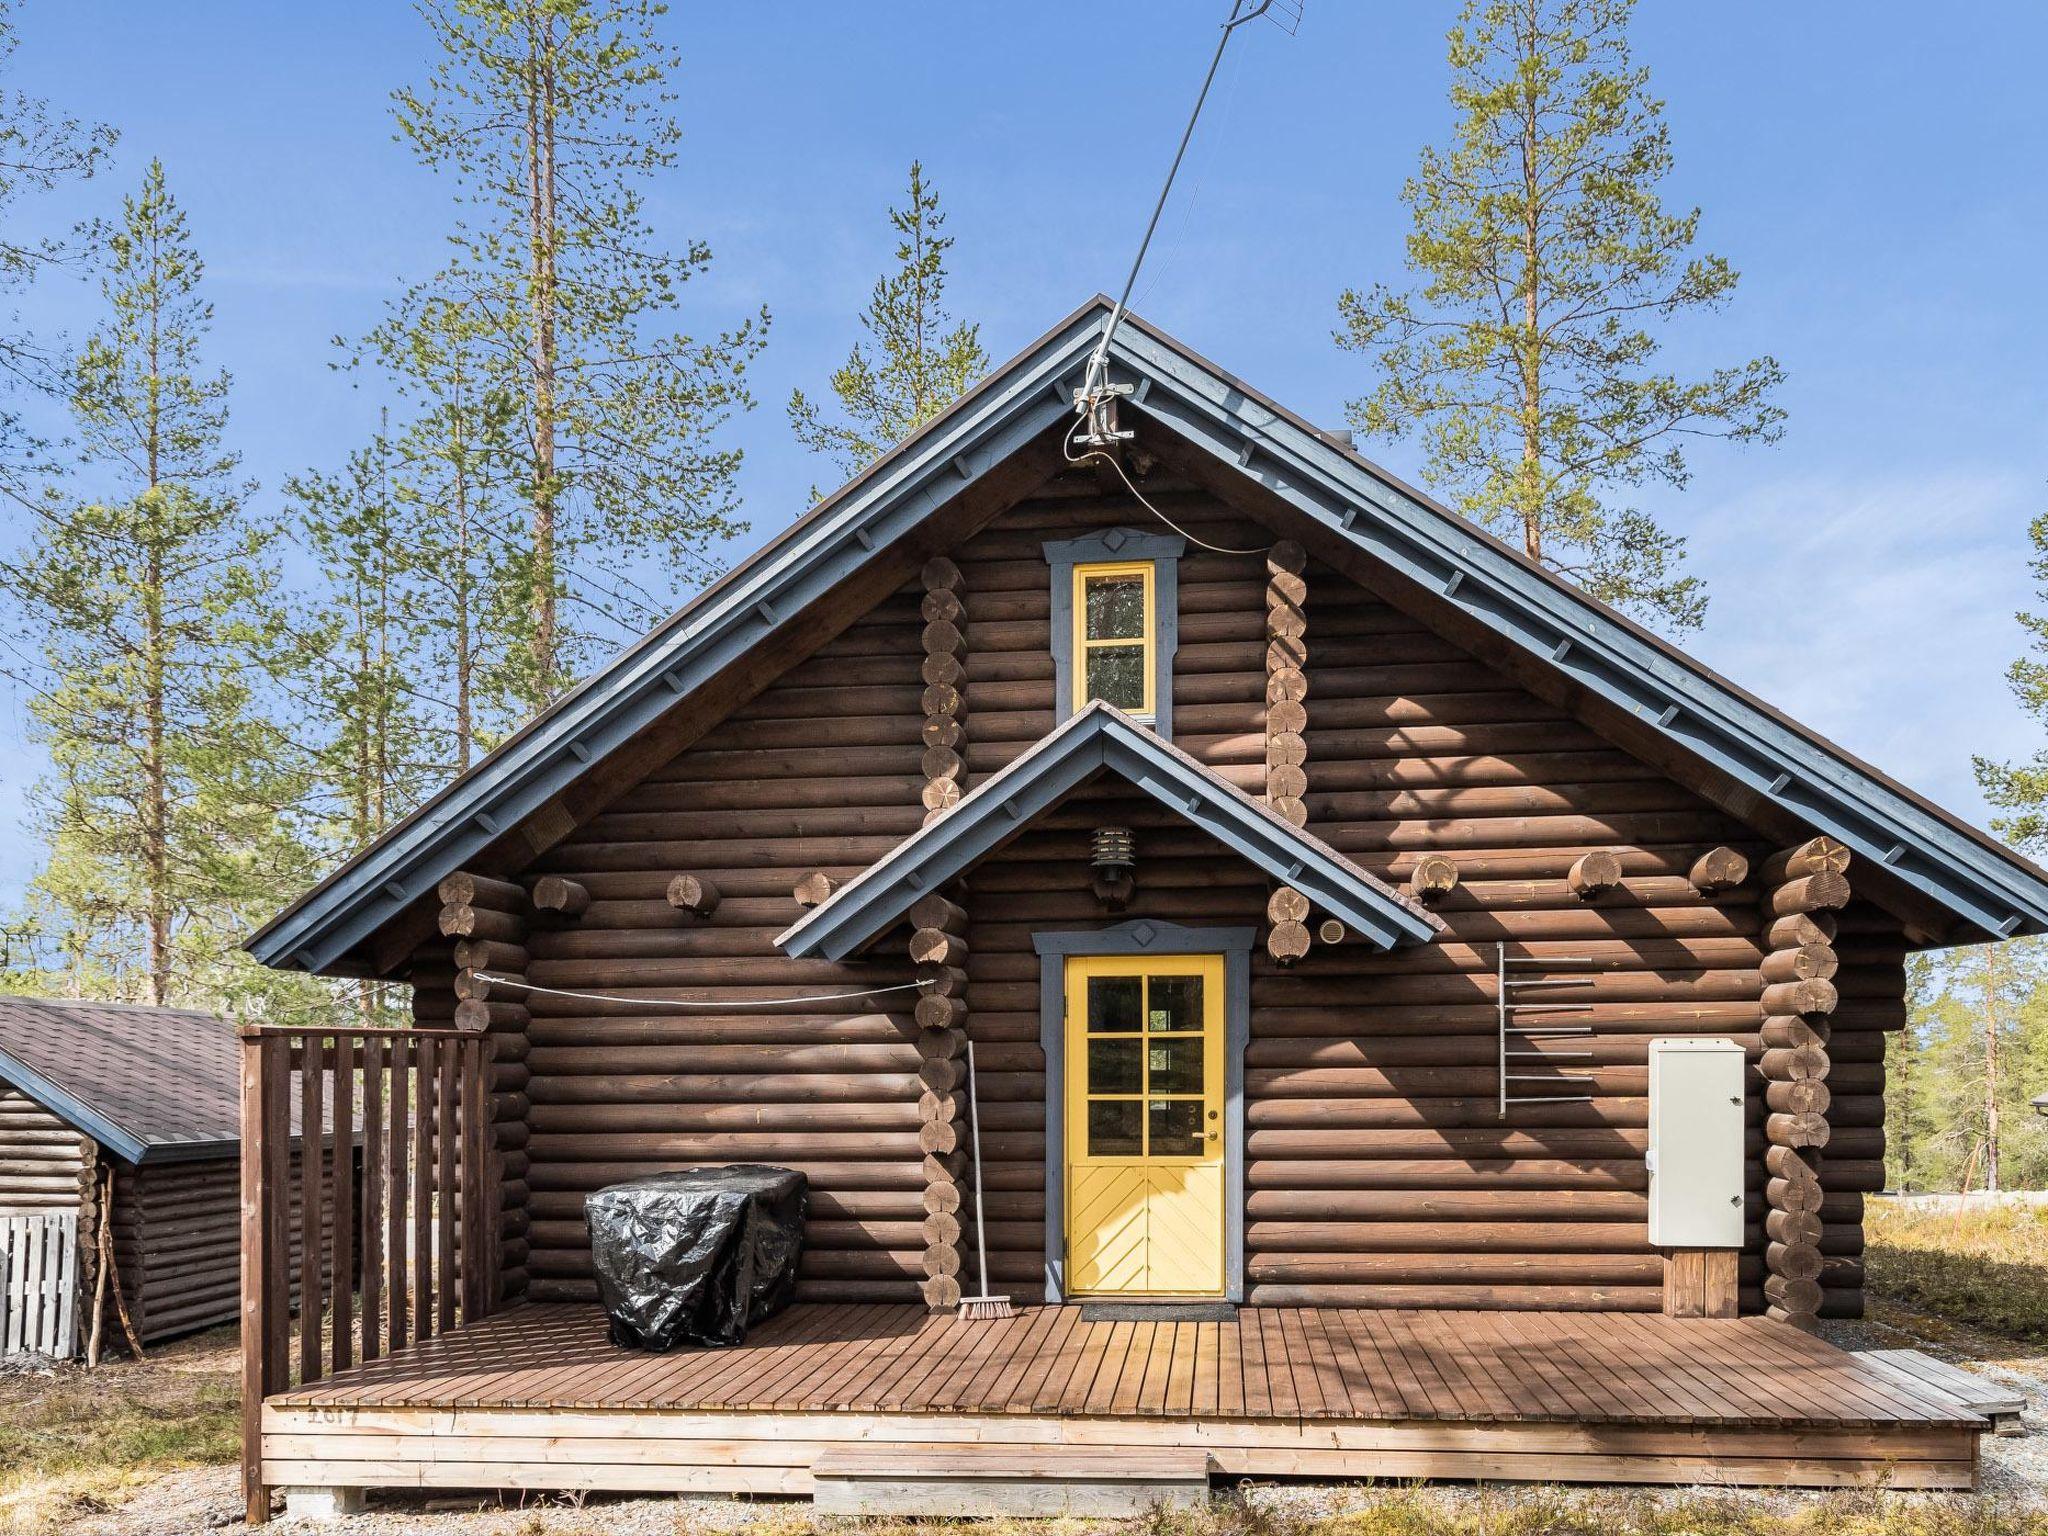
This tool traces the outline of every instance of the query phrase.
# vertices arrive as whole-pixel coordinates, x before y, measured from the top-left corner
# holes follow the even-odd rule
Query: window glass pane
[[[1084,579],[1085,609],[1085,637],[1091,640],[1116,639],[1142,639],[1144,632],[1144,580],[1138,574]]]
[[[1088,1068],[1087,1092],[1091,1094],[1140,1093],[1142,1089],[1140,1069],[1142,1044],[1137,1037],[1117,1039],[1091,1039],[1087,1045]]]
[[[1158,1157],[1191,1157],[1203,1155],[1207,1147],[1201,1134],[1203,1106],[1200,1100],[1165,1100],[1150,1102],[1150,1155]]]
[[[1127,711],[1142,711],[1145,706],[1144,670],[1147,650],[1143,645],[1090,648],[1086,651],[1086,695],[1089,700],[1100,699]]]
[[[1142,1154],[1141,1127],[1142,1104],[1135,1100],[1091,1101],[1088,1106],[1088,1152],[1094,1156],[1137,1156]]]
[[[1204,1061],[1204,1040],[1200,1035],[1182,1037],[1155,1037],[1147,1042],[1147,1057],[1149,1069],[1149,1091],[1156,1093],[1201,1093],[1203,1089]]]
[[[1092,976],[1087,979],[1087,1030],[1092,1033],[1138,1033],[1141,1027],[1142,979],[1136,976]]]
[[[1148,1028],[1155,1032],[1197,1032],[1203,1028],[1203,977],[1198,974],[1183,976],[1164,975],[1151,978],[1150,985]]]

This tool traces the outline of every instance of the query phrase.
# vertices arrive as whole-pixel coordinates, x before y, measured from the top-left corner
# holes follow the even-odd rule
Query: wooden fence
[[[242,1034],[242,1281],[244,1482],[250,1523],[268,1519],[268,1494],[260,1474],[260,1417],[263,1398],[487,1315],[497,1293],[499,1202],[488,1093],[491,1041],[473,1032],[412,1028],[333,1031],[255,1027]],[[331,1146],[332,1156],[291,1157],[295,1143],[309,1149]],[[329,1208],[336,1214],[326,1228],[299,1215]],[[291,1320],[295,1294],[301,1319],[294,1350]]]
[[[0,1216],[0,1355],[32,1354],[68,1359],[76,1350],[78,1270],[78,1215],[74,1212],[43,1212]]]

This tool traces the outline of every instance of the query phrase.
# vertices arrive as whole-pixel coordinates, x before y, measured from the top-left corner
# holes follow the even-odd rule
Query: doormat
[[[1237,1305],[1227,1302],[1082,1302],[1081,1317],[1082,1322],[1235,1321],[1238,1313]]]

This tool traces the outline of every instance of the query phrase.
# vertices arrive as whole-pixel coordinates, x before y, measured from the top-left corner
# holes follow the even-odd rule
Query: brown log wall
[[[1290,968],[1255,950],[1247,1119],[1247,1274],[1253,1301],[1657,1309],[1662,1261],[1645,1243],[1646,1047],[1653,1034],[1713,1033],[1760,1050],[1762,927],[1755,884],[1703,894],[1687,874],[1710,848],[1729,846],[1759,864],[1772,845],[1348,580],[1311,560],[1307,570],[1307,828],[1397,885],[1425,853],[1449,853],[1460,878],[1438,909],[1450,929],[1437,944],[1393,958],[1319,941]],[[919,1058],[908,998],[744,1011],[734,1002],[908,981],[904,945],[889,940],[858,965],[785,960],[771,941],[798,913],[791,887],[810,872],[850,876],[924,821],[922,584],[916,581],[776,682],[525,872],[572,878],[592,897],[580,918],[530,935],[529,981],[567,989],[668,992],[727,1007],[685,1012],[530,998],[525,1184],[535,1298],[591,1295],[583,1195],[630,1174],[705,1161],[767,1161],[806,1169],[815,1193],[802,1291],[817,1298],[915,1301],[927,1258],[925,1190],[936,1169],[919,1149]],[[966,1014],[982,1072],[992,1279],[1027,1296],[1042,1272],[1043,1087],[1033,930],[1115,922],[1087,888],[1087,832],[1110,817],[1138,832],[1138,889],[1126,916],[1263,927],[1267,881],[1152,803],[1101,785],[1085,788],[970,874]],[[1011,509],[960,547],[965,783],[978,784],[1055,724],[1045,541],[1148,520],[1127,498],[1078,473]],[[1860,1307],[1861,1198],[1882,1176],[1882,1033],[1904,1020],[1897,926],[1872,908],[1845,912],[1823,1212],[1827,1311]],[[1175,740],[1248,793],[1267,788],[1265,555],[1217,555],[1192,544],[1181,562]],[[1595,1036],[1544,1049],[1591,1051],[1591,1103],[1495,1111],[1494,944],[1588,979],[1547,999],[1585,1001]],[[1148,482],[1148,494],[1202,542],[1261,550],[1273,536],[1204,495]],[[1762,1079],[1752,1089],[1752,1230],[1741,1268],[1744,1310],[1762,1308]],[[1601,849],[1619,857],[1621,886],[1590,904],[1566,884],[1573,863]],[[723,896],[709,916],[677,911],[663,896],[678,873],[707,877]]]

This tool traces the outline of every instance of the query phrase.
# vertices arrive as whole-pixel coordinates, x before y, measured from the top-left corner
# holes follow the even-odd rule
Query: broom
[[[982,1157],[978,1118],[977,1077],[974,1060],[974,1049],[971,1040],[966,1043],[970,1129],[973,1146],[973,1186],[977,1250],[977,1270],[980,1292],[978,1296],[961,1299],[958,1315],[967,1320],[998,1320],[1017,1316],[1016,1309],[1008,1297],[989,1294],[984,1219],[982,1205]]]

